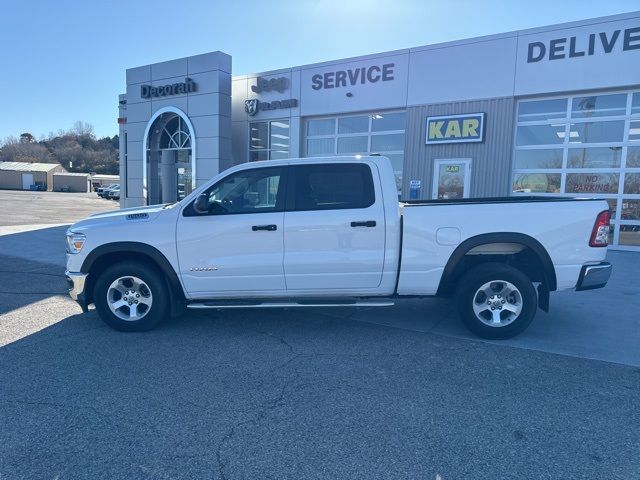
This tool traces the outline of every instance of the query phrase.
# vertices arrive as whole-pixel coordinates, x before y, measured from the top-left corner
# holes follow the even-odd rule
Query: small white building
[[[56,173],[63,173],[67,171],[60,164],[54,163],[4,162],[0,162],[0,189],[31,190],[36,188],[49,191],[53,190],[53,175]]]
[[[91,179],[94,189],[103,186],[107,186],[107,185],[120,183],[120,175],[95,174],[91,174]]]
[[[84,173],[77,173],[66,172],[62,173],[53,173],[53,191],[68,192],[84,193],[92,191],[91,175]]]

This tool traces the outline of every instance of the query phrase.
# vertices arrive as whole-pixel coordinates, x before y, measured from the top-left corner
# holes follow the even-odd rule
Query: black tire
[[[168,293],[164,279],[161,273],[151,265],[141,262],[122,262],[113,265],[104,270],[98,277],[94,288],[93,297],[97,312],[102,320],[111,327],[120,331],[147,331],[153,329],[162,321],[169,316],[169,308]],[[144,293],[149,293],[152,300],[152,304],[141,313],[141,318],[134,320],[128,320],[120,318],[112,312],[107,296],[109,289],[113,282],[121,277],[138,277],[145,284]],[[117,310],[125,316],[128,311],[127,305]],[[128,289],[128,279],[124,284]]]
[[[487,339],[507,339],[519,334],[527,328],[534,318],[537,308],[537,296],[536,291],[530,279],[521,271],[508,265],[500,263],[484,263],[472,268],[463,275],[458,282],[457,295],[458,310],[462,321],[469,330],[478,336]],[[500,282],[508,282],[515,286],[518,292],[512,293],[506,301],[513,308],[521,307],[520,313],[516,316],[500,306],[495,306],[496,314],[503,319],[504,325],[493,326],[486,323],[492,321],[493,312],[488,305],[495,305],[505,304],[504,298],[498,298],[497,290],[506,285]],[[492,293],[496,289],[495,298],[486,296],[482,293],[477,293],[479,289],[489,282]],[[479,317],[474,310],[474,304],[480,308],[484,307],[485,300],[492,303],[487,303],[487,311],[479,312]]]

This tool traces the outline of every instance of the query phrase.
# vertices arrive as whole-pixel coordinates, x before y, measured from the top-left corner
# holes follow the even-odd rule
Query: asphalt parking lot
[[[0,406],[0,478],[115,478],[316,479],[341,478],[385,479],[584,478],[628,479],[640,477],[640,287],[638,280],[640,254],[609,252],[615,273],[605,290],[554,293],[551,314],[540,313],[529,330],[509,342],[486,342],[470,337],[457,321],[449,302],[433,299],[403,301],[393,308],[370,310],[306,310],[194,312],[145,334],[123,334],[106,328],[92,310],[85,315],[64,293],[62,221],[35,221],[25,213],[22,226],[0,223]]]
[[[95,192],[87,193],[39,192],[6,190],[0,190],[0,226],[4,227],[26,225],[65,224],[74,222],[91,214],[120,208],[118,202],[99,198]]]

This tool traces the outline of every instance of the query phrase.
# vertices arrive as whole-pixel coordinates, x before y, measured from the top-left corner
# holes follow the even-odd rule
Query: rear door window
[[[341,164],[321,164],[299,165],[293,166],[292,186],[289,190],[287,210],[292,211],[305,211],[367,208],[375,203],[375,195],[371,168],[365,164]]]

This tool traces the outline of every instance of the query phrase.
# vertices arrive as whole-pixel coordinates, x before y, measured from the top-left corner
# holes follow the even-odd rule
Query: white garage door
[[[22,189],[25,190],[30,190],[31,185],[35,184],[34,183],[33,173],[23,173],[22,176]]]

